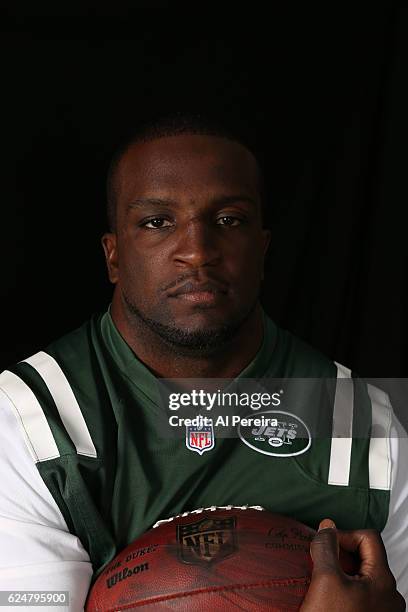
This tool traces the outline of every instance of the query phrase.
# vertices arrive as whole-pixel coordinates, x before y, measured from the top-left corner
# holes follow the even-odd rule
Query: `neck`
[[[126,342],[137,356],[157,377],[168,378],[235,378],[253,359],[261,347],[264,332],[261,305],[257,304],[255,309],[227,345],[209,356],[181,354],[175,346],[174,349],[140,320],[135,320],[126,315],[123,304],[115,291],[111,309],[111,315],[115,325]]]

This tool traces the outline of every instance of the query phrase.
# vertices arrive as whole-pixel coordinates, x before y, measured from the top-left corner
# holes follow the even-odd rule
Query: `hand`
[[[300,609],[301,612],[320,612],[327,610],[331,612],[404,612],[406,608],[404,600],[396,589],[396,582],[389,568],[385,549],[380,536],[377,532],[370,530],[346,531],[337,531],[333,522],[329,519],[325,519],[320,523],[318,532],[311,544],[310,550],[314,565],[311,582],[308,592]],[[358,554],[360,561],[359,574],[355,576],[350,576],[344,573],[340,565],[338,557],[339,545],[347,551]]]

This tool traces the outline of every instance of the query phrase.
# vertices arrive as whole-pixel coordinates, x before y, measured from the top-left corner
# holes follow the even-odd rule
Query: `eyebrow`
[[[142,208],[146,206],[170,206],[177,207],[177,200],[157,198],[139,198],[128,203],[128,208]],[[229,195],[227,196],[222,196],[215,198],[211,201],[211,204],[221,206],[237,202],[245,202],[255,207],[257,206],[257,202],[253,199],[245,195]]]

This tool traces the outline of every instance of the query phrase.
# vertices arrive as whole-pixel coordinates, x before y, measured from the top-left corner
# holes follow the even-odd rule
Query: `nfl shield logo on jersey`
[[[191,425],[186,427],[186,445],[187,449],[194,451],[202,455],[205,451],[209,451],[215,447],[215,437],[212,423],[211,425],[195,426]]]

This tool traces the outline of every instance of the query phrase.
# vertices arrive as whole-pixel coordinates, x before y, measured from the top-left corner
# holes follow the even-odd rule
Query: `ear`
[[[115,233],[105,233],[102,237],[101,241],[104,250],[106,263],[108,271],[109,279],[111,283],[116,284],[118,280],[118,264],[117,241],[117,237]]]
[[[263,249],[263,265],[262,269],[261,280],[264,280],[264,262],[266,254],[270,244],[271,238],[271,231],[267,229],[263,229],[262,231]]]

